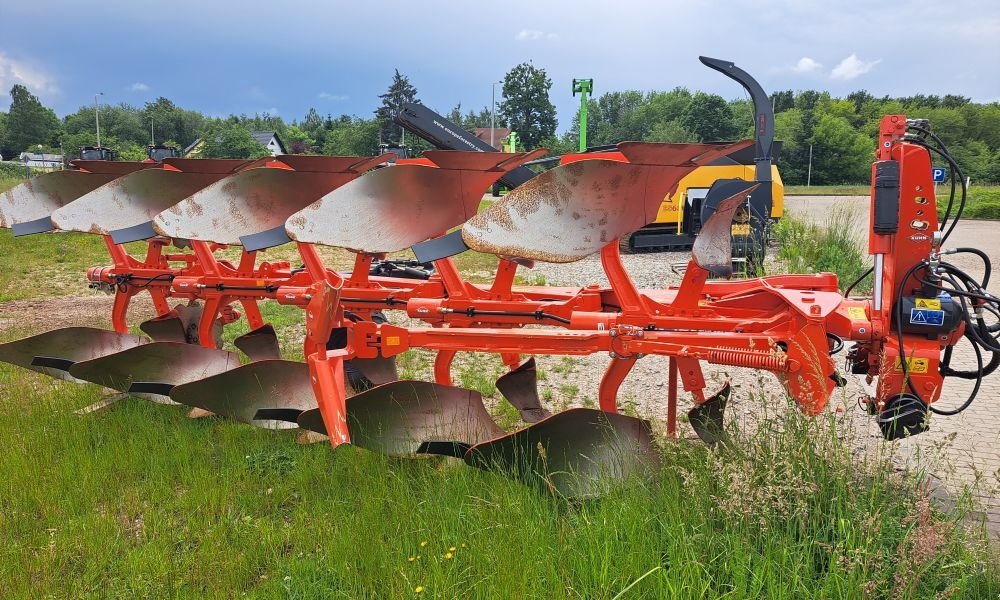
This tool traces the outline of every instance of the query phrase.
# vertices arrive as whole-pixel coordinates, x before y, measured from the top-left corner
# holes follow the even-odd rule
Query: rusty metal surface
[[[534,423],[551,416],[551,412],[541,406],[537,385],[537,371],[534,357],[530,357],[516,368],[501,376],[496,382],[496,387],[508,402],[519,411],[522,419],[528,423]]]
[[[472,249],[501,256],[560,263],[573,262],[594,253],[607,244],[653,221],[664,198],[684,176],[697,167],[697,160],[712,159],[750,142],[722,145],[690,144],[664,144],[627,142],[617,145],[623,155],[635,163],[599,159],[579,161],[561,165],[542,174],[515,189],[464,225],[462,231],[463,241]]]
[[[32,365],[32,360],[37,356],[63,359],[74,363],[116,353],[146,343],[147,339],[137,336],[103,329],[86,327],[69,327],[50,331],[0,345],[0,361],[5,362],[46,374],[61,380],[76,381],[76,379],[64,370],[41,366]]]
[[[429,382],[403,380],[376,387],[346,399],[347,418],[352,444],[371,450],[392,455],[414,454],[422,442],[434,440],[457,441],[472,444],[499,435],[503,432],[491,419],[482,402],[481,394],[473,390]]]
[[[302,172],[279,168],[260,167],[247,169],[215,183],[166,209],[153,219],[154,230],[169,237],[201,240],[234,245],[240,244],[240,236],[255,234],[282,225],[289,216],[359,175],[352,172]],[[332,157],[342,159],[345,168],[358,161],[354,156],[352,162],[340,157]]]
[[[460,225],[475,214],[483,194],[503,173],[524,161],[527,155],[494,153],[432,151],[425,154],[441,162],[442,168],[417,164],[401,164],[372,171],[344,185],[288,218],[286,228],[288,235],[297,241],[345,248],[359,252],[379,253],[399,251]]]
[[[192,158],[165,158],[162,164],[169,169],[175,169],[183,172],[225,175],[233,173],[254,163],[256,161],[249,161],[241,159],[214,159]]]
[[[23,182],[0,195],[0,227],[8,228],[16,224],[32,221],[49,216],[56,210],[118,177],[116,174],[99,174],[76,171],[58,171],[43,174]]]
[[[497,471],[529,484],[542,486],[565,497],[576,498],[598,495],[607,483],[648,471],[658,464],[658,454],[652,443],[649,422],[640,419],[594,409],[574,408],[554,415],[544,420],[505,436],[473,446],[465,456],[466,462],[475,467]]]
[[[135,382],[148,382],[177,385],[205,378],[239,366],[238,354],[226,351],[174,342],[156,342],[135,347],[124,351],[77,363],[70,368],[70,374],[77,378],[124,392]]]
[[[720,157],[756,144],[754,140],[749,139],[727,144],[689,144],[667,143],[633,142],[622,142],[617,145],[619,151],[625,156],[629,163],[656,166],[678,166],[690,164],[707,164]]]
[[[136,171],[148,169],[159,169],[162,167],[159,163],[152,162],[116,161],[90,160],[78,160],[70,161],[72,166],[90,173],[101,174],[109,174],[118,176],[122,176]]]
[[[317,404],[311,386],[308,366],[301,362],[281,360],[261,360],[196,381],[175,386],[169,395],[175,402],[208,410],[218,415],[267,429],[285,429],[298,427],[295,422],[254,418],[259,409],[283,408],[303,411],[315,408]]]
[[[560,263],[572,262],[588,256],[607,244],[655,219],[656,210],[664,195],[647,195],[648,170],[644,167],[608,160],[585,160],[556,167],[523,184],[466,223],[462,230],[463,241],[472,249],[497,255]]]
[[[146,223],[163,210],[225,175],[216,173],[189,173],[160,169],[147,169],[118,178],[96,189],[52,213],[52,222],[62,230],[102,234]]]
[[[745,204],[749,195],[758,186],[748,182],[738,182],[744,184],[734,186],[738,191],[719,202],[716,210],[703,225],[695,239],[692,249],[692,257],[697,265],[718,276],[727,277],[732,276],[732,225],[734,216],[741,206]]]

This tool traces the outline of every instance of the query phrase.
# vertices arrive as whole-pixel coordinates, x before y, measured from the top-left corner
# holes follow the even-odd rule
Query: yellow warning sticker
[[[938,299],[931,299],[915,298],[916,308],[928,309],[941,310],[941,301]]]
[[[928,372],[929,362],[928,358],[908,358],[907,360],[908,372],[915,374],[924,374]],[[900,359],[897,356],[895,363],[895,371],[902,371]]]
[[[750,235],[750,226],[747,222],[743,224],[733,224],[731,228],[731,235]]]
[[[399,336],[387,336],[384,341],[384,345],[389,346],[396,346],[400,345],[400,340]]]
[[[852,320],[867,320],[865,309],[862,307],[856,306],[852,306],[847,309],[849,318]]]

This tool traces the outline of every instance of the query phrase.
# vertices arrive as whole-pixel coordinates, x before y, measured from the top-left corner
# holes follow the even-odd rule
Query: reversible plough
[[[939,228],[929,156],[929,125],[894,114],[883,119],[873,175],[869,250],[874,257],[875,292],[871,298],[846,298],[834,274],[782,275],[731,281],[730,223],[758,184],[737,180],[718,181],[703,201],[702,227],[680,286],[639,291],[621,263],[618,239],[652,221],[663,198],[693,169],[754,142],[717,145],[624,142],[609,152],[570,155],[480,212],[482,194],[503,175],[544,153],[426,151],[422,158],[281,156],[254,161],[166,159],[162,164],[78,161],[73,170],[43,174],[0,196],[0,224],[20,235],[74,230],[103,236],[113,264],[88,270],[90,285],[113,291],[112,331],[82,327],[59,329],[0,345],[1,360],[64,379],[96,383],[121,392],[179,404],[266,428],[298,427],[328,435],[333,447],[347,443],[393,455],[442,454],[527,479],[541,477],[564,495],[590,494],[601,477],[621,477],[657,462],[649,422],[618,413],[617,389],[643,356],[668,356],[667,432],[675,435],[678,383],[694,398],[689,423],[711,445],[726,439],[723,418],[730,387],[708,391],[701,363],[766,370],[775,374],[802,412],[813,416],[823,411],[835,387],[845,383],[831,356],[852,341],[846,368],[876,384],[864,403],[890,439],[924,430],[929,406],[940,397],[944,375],[973,376],[950,368],[951,349],[963,335],[975,343],[980,378],[1000,363],[994,328],[983,317],[997,305],[981,284],[941,260],[941,245],[952,229]],[[536,386],[535,355],[586,355],[606,352],[611,358],[597,391],[598,409],[574,408],[552,415],[542,406]],[[492,420],[478,392],[452,385],[451,364],[457,352],[494,353],[509,367],[495,386],[528,425],[508,434]],[[516,270],[539,262],[568,263],[598,253],[609,285],[578,288],[515,285]],[[281,360],[277,335],[260,313],[262,300],[298,306],[305,312],[304,362]],[[467,248],[499,257],[491,285],[465,281],[450,255]],[[399,380],[394,357],[415,347],[435,351],[434,382]],[[138,325],[145,336],[130,334],[127,312],[133,296],[148,292],[157,316]],[[354,269],[344,274],[324,264],[318,245],[354,251]],[[302,264],[258,261],[258,254],[284,243],[295,243]],[[221,348],[221,329],[245,316],[250,331],[234,339],[235,353]],[[386,257],[416,246],[434,267]],[[124,243],[146,240],[144,257],[130,256]],[[416,326],[392,324],[383,314],[401,311]],[[238,262],[223,259],[221,249],[242,247]],[[994,354],[984,366],[981,347]]]

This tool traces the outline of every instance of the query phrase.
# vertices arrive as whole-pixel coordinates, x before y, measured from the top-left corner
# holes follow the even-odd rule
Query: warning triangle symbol
[[[923,311],[915,311],[911,316],[911,324],[926,324],[927,322],[925,315]]]

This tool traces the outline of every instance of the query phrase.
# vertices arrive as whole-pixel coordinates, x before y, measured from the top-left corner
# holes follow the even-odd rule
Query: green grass
[[[832,209],[823,223],[811,223],[788,214],[784,215],[774,230],[778,248],[777,257],[780,272],[805,273],[832,272],[837,274],[842,290],[868,269],[867,259],[857,239],[855,220],[861,218],[847,207],[839,206]],[[868,277],[854,288],[857,293],[864,293],[871,289],[871,281]]]
[[[966,205],[963,211],[962,218],[977,219],[989,219],[993,220],[1000,219],[1000,187],[985,187],[975,185],[968,189]],[[942,217],[947,206],[947,195],[951,188],[943,188],[937,198],[938,217]],[[960,189],[956,194],[956,202],[953,207],[952,214],[957,211],[960,194]]]
[[[820,186],[786,185],[784,189],[785,196],[794,195],[807,195],[811,196],[816,195],[870,195],[870,186],[866,184],[858,184],[856,185],[828,185]]]
[[[865,452],[834,418],[806,419],[787,406],[775,413],[759,412],[759,427],[733,430],[735,444],[714,452],[699,443],[660,440],[662,467],[648,478],[608,484],[604,497],[579,502],[553,496],[542,485],[526,485],[446,459],[397,460],[354,448],[295,444],[293,432],[269,432],[218,419],[186,420],[183,409],[127,400],[104,412],[78,416],[72,412],[103,397],[97,386],[62,383],[0,362],[0,532],[0,580],[3,598],[723,598],[987,598],[1000,594],[996,555],[982,540],[982,524],[966,519],[971,505],[965,495],[947,513],[931,508],[919,487],[920,473],[898,474],[884,449]],[[0,301],[80,293],[85,267],[108,261],[100,237],[74,234],[43,235],[17,240],[0,230]],[[499,362],[471,353],[456,362],[456,380],[494,398]],[[284,341],[301,333],[302,310],[269,302],[261,307]],[[833,260],[847,230],[840,222],[803,261]],[[497,258],[468,252],[457,259],[462,271],[489,281]],[[427,372],[434,356],[416,349],[400,357],[403,377]],[[515,427],[517,412],[501,401],[492,412],[502,427]],[[553,377],[572,378],[580,359],[568,356],[552,368]],[[570,379],[560,383],[560,393],[593,403]],[[791,222],[787,234],[810,240],[818,235]],[[227,343],[246,329],[241,322],[226,329]],[[300,349],[284,344],[290,358],[302,359]],[[0,341],[15,338],[20,331],[0,331]]]
[[[9,189],[22,182],[24,178],[13,177],[5,175],[0,172],[0,192],[3,192]]]
[[[652,478],[613,485],[602,499],[571,503],[504,477],[443,460],[392,459],[355,448],[295,445],[292,434],[268,432],[214,419],[187,420],[181,409],[128,400],[107,412],[78,417],[70,411],[98,399],[97,388],[58,382],[0,365],[0,471],[5,475],[0,517],[5,542],[0,551],[0,575],[6,598],[223,598],[410,598],[420,596],[440,598],[612,598],[629,587],[628,598],[861,598],[860,589],[872,589],[871,598],[925,598],[955,588],[955,598],[995,598],[1000,589],[996,565],[983,546],[959,524],[960,513],[938,514],[919,501],[916,480],[897,477],[883,456],[853,457],[849,439],[842,442],[828,425],[787,412],[766,418],[757,433],[737,433],[739,444],[715,453],[696,443],[664,442],[663,469]]]

